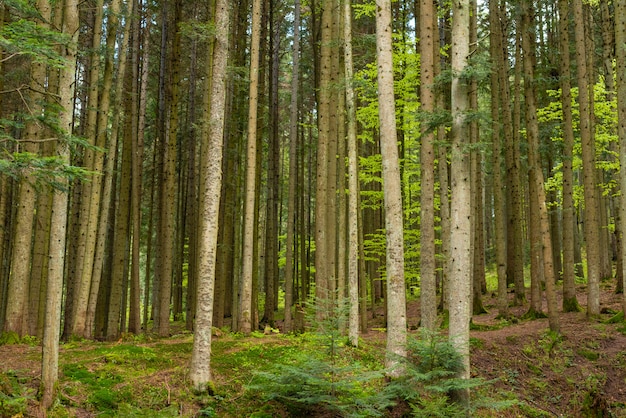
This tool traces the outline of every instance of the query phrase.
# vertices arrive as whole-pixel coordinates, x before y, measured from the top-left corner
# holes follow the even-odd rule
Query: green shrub
[[[393,404],[387,392],[383,390],[384,382],[384,370],[376,370],[363,366],[357,359],[358,349],[349,346],[339,331],[345,320],[345,309],[337,308],[322,323],[315,323],[316,332],[303,334],[300,338],[307,347],[294,352],[290,356],[282,358],[280,363],[270,365],[268,370],[255,373],[253,380],[246,388],[251,393],[260,395],[265,401],[274,401],[280,403],[294,416],[310,416],[315,412],[323,411],[342,417],[362,417],[381,416],[386,408]]]
[[[513,402],[495,402],[491,400],[475,399],[469,410],[463,405],[453,402],[450,395],[456,392],[470,389],[486,384],[482,379],[460,379],[455,376],[464,369],[462,359],[452,344],[444,337],[439,334],[423,330],[418,337],[410,337],[407,341],[407,357],[401,359],[405,372],[403,376],[390,382],[387,389],[391,396],[409,403],[414,417],[460,417],[471,416],[471,410],[489,405],[489,409],[500,409],[510,406]]]

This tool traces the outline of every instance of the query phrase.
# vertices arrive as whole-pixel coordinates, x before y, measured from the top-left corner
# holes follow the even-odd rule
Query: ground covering
[[[418,392],[423,401],[413,401],[420,409],[413,411],[407,402],[368,411],[365,407],[385,400],[376,398],[384,384],[382,368],[385,336],[381,312],[381,306],[371,312],[371,323],[358,348],[346,346],[344,339],[335,333],[283,335],[278,328],[255,332],[247,337],[215,329],[212,362],[214,385],[209,393],[199,394],[191,392],[187,374],[192,346],[192,335],[175,326],[178,331],[171,338],[159,339],[150,335],[126,336],[115,342],[72,341],[62,344],[60,356],[59,400],[48,417],[125,417],[214,416],[218,417],[359,416],[379,413],[389,417],[412,416],[436,416],[429,408],[446,401],[432,391]],[[513,400],[514,404],[503,410],[480,408],[473,411],[473,416],[524,417],[626,417],[626,327],[623,321],[611,321],[619,310],[620,295],[614,295],[611,282],[604,282],[602,298],[603,314],[598,318],[588,319],[583,312],[560,314],[562,332],[559,336],[548,332],[547,319],[522,319],[525,307],[513,307],[514,318],[506,321],[497,318],[493,295],[485,295],[485,305],[492,312],[474,317],[472,336],[472,376],[483,379],[485,384],[471,390],[475,401]],[[0,417],[43,416],[37,407],[37,392],[40,376],[40,348],[33,338],[17,344],[0,344]],[[284,373],[293,373],[309,361],[310,373],[302,378],[307,379],[323,366],[310,366],[320,359],[327,360],[317,378],[324,382],[314,390],[313,406],[286,402],[283,395],[258,391],[258,385],[271,387],[272,375],[279,368]],[[419,301],[410,301],[408,317],[412,337],[418,334]],[[578,299],[584,309],[585,299],[582,285]],[[255,372],[268,372],[271,380],[264,380]]]

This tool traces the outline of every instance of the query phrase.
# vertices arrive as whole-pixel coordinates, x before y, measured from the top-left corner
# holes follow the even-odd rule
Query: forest
[[[225,416],[283,417],[626,416],[626,271],[626,201],[621,191],[626,185],[626,79],[626,0],[234,0],[0,0],[0,416]]]

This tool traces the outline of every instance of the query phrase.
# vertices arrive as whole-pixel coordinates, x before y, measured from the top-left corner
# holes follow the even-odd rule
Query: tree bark
[[[68,210],[68,193],[56,191],[53,196],[50,241],[49,249],[50,253],[46,301],[46,311],[44,333],[42,344],[42,354],[41,405],[44,410],[48,408],[53,404],[58,376],[58,358],[62,295],[65,254],[66,233]],[[60,69],[59,102],[63,110],[59,113],[59,121],[60,127],[65,135],[71,135],[73,122],[73,106],[75,79],[76,59],[78,40],[79,17],[77,0],[65,0],[63,11],[64,18],[62,32],[68,36],[68,41],[63,50],[65,65]],[[69,164],[69,145],[65,138],[59,138],[57,145],[57,154],[64,163]],[[66,178],[61,178],[57,180],[67,186],[68,182]]]
[[[292,308],[294,301],[294,257],[295,253],[294,248],[295,239],[296,201],[297,167],[298,129],[298,106],[300,59],[300,0],[295,0],[294,5],[294,18],[292,54],[293,55],[291,89],[289,135],[289,177],[288,194],[287,223],[285,255],[286,262],[284,271],[285,285],[284,332],[289,332],[293,331],[293,313]]]
[[[626,229],[626,188],[626,170],[623,169],[626,165],[626,0],[617,0],[614,2],[615,12],[615,32],[616,54],[618,121],[618,134],[620,145],[620,167],[622,167],[620,174],[621,203],[620,208],[620,218],[622,223],[621,228],[623,234]],[[622,238],[622,268],[624,269],[622,286],[626,290],[626,247],[626,239]],[[624,291],[622,301],[622,310],[626,316],[626,291]]]
[[[555,276],[552,255],[552,249],[549,220],[544,185],[544,180],[540,162],[539,145],[539,128],[537,119],[536,90],[534,79],[535,51],[532,39],[534,31],[532,27],[533,17],[533,5],[531,1],[525,0],[522,18],[522,40],[524,55],[523,65],[524,69],[524,88],[526,104],[526,128],[529,147],[528,159],[529,165],[529,178],[535,189],[530,191],[537,194],[531,197],[531,202],[534,197],[537,206],[536,213],[539,219],[534,221],[539,224],[537,242],[531,242],[531,245],[536,245],[541,248],[543,275],[545,282],[549,323],[551,331],[558,333],[559,329],[558,315],[556,306],[555,283]]]
[[[491,35],[490,36],[490,50],[493,62],[493,73],[491,78],[492,98],[491,112],[493,123],[492,133],[493,151],[493,184],[495,236],[496,260],[496,266],[498,282],[498,297],[497,301],[498,311],[498,316],[505,319],[509,317],[506,273],[507,267],[506,244],[506,212],[504,184],[502,177],[502,142],[501,138],[504,131],[503,122],[500,116],[502,107],[508,107],[509,103],[502,100],[499,72],[499,65],[503,60],[503,38],[498,1],[490,0],[489,5]]]
[[[468,123],[465,119],[469,106],[468,85],[461,75],[468,65],[469,51],[470,0],[454,1],[452,12],[452,36],[451,67],[453,75],[451,89],[452,108],[451,151],[451,223],[450,274],[454,279],[450,284],[449,295],[450,313],[449,338],[462,359],[463,369],[457,376],[467,380],[470,376],[469,329],[471,317],[471,273],[472,269],[471,248],[472,223],[471,214],[471,196]],[[455,396],[461,404],[467,405],[469,401],[469,390],[460,390]]]
[[[585,46],[585,31],[582,0],[573,0],[570,4],[573,10],[574,16],[576,55],[576,60],[578,68],[577,74],[579,94],[580,129],[583,166],[583,179],[585,204],[584,217],[584,223],[587,259],[587,274],[588,290],[587,312],[588,316],[596,316],[600,314],[599,284],[601,271],[600,238],[599,199],[595,161],[595,151],[594,136],[591,126],[592,111],[590,107],[589,80],[587,60],[587,52]]]
[[[421,190],[420,209],[420,280],[421,302],[421,325],[428,330],[435,330],[437,323],[437,304],[435,226],[435,160],[434,131],[427,122],[423,120],[421,132],[420,160],[421,164],[420,173]],[[425,116],[435,111],[434,76],[434,69],[436,56],[435,51],[436,18],[433,0],[420,0],[420,50],[421,62],[420,95],[422,111]]]
[[[261,23],[261,0],[253,0],[252,19],[252,32],[250,62],[250,85],[249,98],[247,160],[246,169],[244,224],[243,267],[239,322],[239,330],[245,334],[249,334],[252,330],[253,312],[253,286],[254,246],[256,229],[255,215],[257,211],[256,206],[257,160],[257,126],[259,75],[259,59]]]
[[[220,200],[215,197],[220,195],[222,178],[221,168],[223,157],[223,135],[225,115],[226,71],[228,60],[229,19],[230,7],[228,0],[216,0],[215,18],[215,43],[213,48],[211,78],[207,77],[207,85],[206,89],[208,108],[208,116],[205,122],[205,132],[202,145],[200,224],[198,258],[198,300],[196,312],[196,323],[190,369],[190,379],[194,388],[200,391],[206,391],[211,379],[211,371],[210,367],[211,351],[213,295],[215,279],[215,262],[216,254]]]
[[[377,0],[376,29],[376,37],[378,77],[378,92],[381,154],[382,158],[382,174],[384,186],[384,199],[386,238],[387,323],[386,366],[391,376],[398,376],[403,373],[397,357],[406,355],[406,304],[404,270],[403,215],[400,170],[397,140],[395,111],[392,45],[391,4],[390,0]]]
[[[570,312],[579,311],[580,307],[576,298],[575,277],[575,239],[574,235],[575,221],[574,192],[573,155],[574,143],[574,136],[572,111],[570,58],[569,53],[570,44],[569,35],[568,0],[559,0],[560,61],[561,75],[560,85],[561,89],[561,101],[563,116],[562,126],[563,134],[563,156],[562,217],[563,265],[563,312]]]

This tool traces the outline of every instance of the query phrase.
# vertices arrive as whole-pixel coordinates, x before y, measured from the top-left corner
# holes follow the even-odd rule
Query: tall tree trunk
[[[140,296],[140,251],[141,229],[141,196],[142,174],[145,122],[146,98],[146,73],[140,73],[140,55],[142,51],[140,42],[141,24],[141,18],[135,16],[130,23],[132,25],[133,41],[132,56],[131,60],[133,80],[132,84],[133,98],[133,106],[131,114],[132,120],[131,125],[134,136],[131,147],[131,217],[132,231],[129,320],[128,331],[137,335],[141,330]],[[136,0],[135,10],[144,13],[139,8]],[[143,60],[144,69],[148,66],[148,62]],[[143,48],[147,48],[150,46],[144,43]],[[143,54],[146,59],[149,54]]]
[[[523,65],[524,69],[524,87],[526,106],[526,129],[529,146],[528,159],[530,180],[535,189],[530,191],[537,194],[531,197],[531,203],[537,204],[536,211],[538,218],[538,241],[531,244],[540,246],[542,258],[543,275],[545,282],[549,323],[551,331],[559,333],[559,324],[556,304],[555,285],[555,276],[552,255],[552,248],[548,212],[547,208],[543,174],[540,163],[539,144],[539,128],[537,118],[536,95],[534,76],[535,52],[532,36],[534,32],[533,25],[533,5],[531,1],[527,0],[523,3],[524,9],[522,15],[522,40],[524,55]]]
[[[436,257],[435,236],[435,162],[434,130],[424,121],[421,128],[420,169],[421,194],[420,207],[420,254],[421,325],[427,329],[432,330],[436,329],[437,315]],[[420,95],[422,110],[424,114],[432,113],[435,109],[434,74],[435,59],[440,58],[435,55],[436,16],[433,0],[420,0],[420,52],[421,62]]]
[[[180,99],[180,44],[181,36],[178,24],[181,18],[181,0],[173,0],[174,14],[171,23],[167,25],[167,36],[171,38],[171,49],[169,55],[169,60],[166,64],[169,78],[165,89],[166,107],[163,152],[163,167],[161,180],[160,211],[159,250],[159,269],[158,306],[154,326],[160,337],[169,335],[170,306],[172,293],[172,280],[174,269],[174,245],[176,233],[176,220],[177,172],[176,168],[177,154],[177,136],[179,120],[178,108]],[[167,1],[163,7],[169,7]]]
[[[255,216],[256,212],[257,156],[258,101],[259,73],[261,18],[261,0],[253,0],[252,19],[252,32],[250,62],[250,81],[248,127],[248,135],[244,221],[243,270],[240,307],[239,330],[245,334],[249,334],[252,330],[253,314],[253,298],[254,248],[256,228]]]
[[[587,312],[588,316],[596,316],[600,314],[600,303],[599,286],[601,270],[601,244],[600,240],[599,195],[596,172],[594,135],[591,126],[592,111],[590,107],[589,80],[587,60],[587,52],[585,46],[585,31],[582,0],[574,0],[569,4],[573,8],[575,28],[576,61],[578,68],[577,75],[579,92],[580,129],[583,166],[583,179],[585,204],[584,217],[584,223],[587,258],[587,274],[588,290]]]
[[[279,125],[279,84],[279,58],[280,36],[279,30],[280,26],[276,20],[275,11],[276,7],[275,0],[270,0],[269,8],[270,44],[270,51],[269,76],[270,80],[269,91],[269,129],[268,152],[267,187],[265,249],[265,300],[263,322],[274,326],[274,312],[277,306],[276,296],[278,275],[278,249],[279,233],[278,216],[280,179],[279,160],[280,156]]]
[[[31,173],[25,173],[19,184],[16,216],[16,220],[10,265],[10,273],[7,291],[7,301],[4,325],[4,332],[16,334],[22,336],[28,334],[29,312],[29,288],[31,265],[34,224],[34,214],[37,198],[35,187],[35,176]],[[33,60],[30,66],[30,86],[27,107],[30,110],[19,151],[29,153],[36,154],[40,151],[39,140],[43,131],[43,126],[37,119],[43,110],[42,102],[44,98],[40,92],[45,91],[46,81],[46,66],[42,63]],[[51,11],[50,3],[45,0],[38,0],[37,7],[43,19],[37,22],[38,26],[44,29],[48,28]]]
[[[75,283],[71,316],[65,318],[71,325],[71,334],[83,337],[85,333],[85,322],[92,279],[92,271],[96,229],[91,222],[97,217],[100,195],[100,173],[95,163],[100,161],[99,151],[87,147],[84,152],[84,165],[86,169],[94,173],[90,181],[82,182],[82,198],[80,202],[78,244],[77,243],[75,277],[71,279]],[[103,0],[96,0],[94,9],[93,30],[91,45],[86,126],[85,136],[91,145],[102,146],[98,141],[99,82],[101,69],[99,48],[101,44],[102,34],[103,8]]]
[[[472,312],[477,315],[487,312],[482,302],[482,295],[486,290],[485,265],[484,212],[484,202],[483,198],[484,190],[482,175],[482,155],[479,150],[473,149],[470,155],[470,164],[472,192],[471,191],[473,224],[472,235],[472,279],[473,287]],[[477,45],[477,0],[470,0],[470,45]],[[478,110],[478,82],[473,77],[469,85],[469,102],[470,110],[474,112]],[[472,120],[469,127],[470,143],[475,146],[480,143],[478,120]]]
[[[220,201],[215,197],[220,195],[222,178],[221,170],[223,155],[223,136],[225,115],[226,71],[228,60],[229,16],[229,2],[225,0],[216,0],[215,19],[216,35],[212,58],[211,77],[207,77],[206,96],[205,102],[209,105],[202,146],[200,226],[198,258],[198,300],[196,312],[196,324],[190,368],[190,379],[194,388],[199,391],[207,391],[211,378],[211,370],[210,365],[211,351],[213,295],[215,278],[215,261],[216,257],[219,213]]]
[[[509,314],[508,305],[506,272],[507,268],[506,245],[506,212],[504,184],[502,177],[502,136],[504,132],[503,121],[501,117],[501,109],[510,105],[502,100],[502,90],[498,74],[499,70],[499,65],[503,60],[503,36],[498,4],[497,0],[490,0],[489,5],[491,35],[490,36],[490,50],[493,62],[493,67],[491,81],[492,97],[491,114],[493,122],[492,136],[493,146],[493,184],[495,236],[496,262],[498,285],[498,297],[497,301],[498,311],[498,316],[502,318],[508,318]]]
[[[508,59],[508,54],[505,49],[501,56],[503,61],[499,63],[499,70],[498,74],[501,92],[501,102],[506,106],[513,101],[512,111],[502,111],[505,145],[507,208],[508,221],[507,226],[507,283],[514,284],[515,293],[514,304],[521,305],[526,301],[524,279],[524,251],[520,250],[524,248],[523,217],[523,210],[522,203],[523,189],[521,183],[521,162],[518,130],[519,125],[518,120],[520,116],[519,105],[519,95],[515,94],[511,98],[508,70],[510,66]],[[507,22],[503,21],[507,15],[505,1],[500,1],[501,28],[507,28]],[[519,85],[519,61],[516,57],[516,73],[515,80],[516,92]]]
[[[561,75],[560,83],[561,89],[561,101],[563,116],[562,126],[563,134],[563,148],[562,225],[563,257],[563,312],[570,312],[579,311],[580,307],[576,298],[575,277],[575,259],[574,255],[575,247],[574,231],[575,225],[574,190],[573,158],[574,138],[572,110],[570,58],[569,53],[570,45],[569,34],[568,1],[559,0],[560,61]]]
[[[329,194],[328,161],[331,130],[331,100],[332,94],[331,89],[332,67],[331,52],[333,9],[332,11],[333,0],[322,0],[321,33],[319,68],[318,115],[318,129],[316,187],[315,198],[315,275],[316,319],[319,323],[328,316],[329,312],[330,287],[329,278],[331,274],[329,263],[329,242],[332,238],[328,236],[328,210]]]
[[[58,357],[64,265],[66,236],[68,194],[64,192],[57,192],[53,194],[50,242],[50,252],[46,304],[46,311],[42,352],[41,406],[44,410],[48,408],[53,404],[58,376]],[[78,0],[66,0],[63,7],[64,20],[62,28],[62,32],[68,37],[68,41],[63,50],[63,56],[66,62],[60,70],[59,102],[63,110],[59,113],[59,122],[62,132],[66,135],[72,134],[73,116],[73,106],[79,21],[78,6]],[[57,154],[63,163],[69,164],[69,145],[65,138],[59,138],[57,145]],[[60,183],[67,186],[67,179],[59,178]]]
[[[346,105],[348,180],[348,212],[347,219],[348,225],[347,260],[349,318],[348,319],[348,335],[350,343],[354,346],[358,346],[359,325],[359,230],[360,210],[358,196],[359,192],[358,171],[358,150],[355,91],[353,85],[352,17],[352,8],[349,1],[343,1],[343,13],[344,23],[343,30],[344,52],[344,71],[346,82]]]
[[[97,232],[92,274],[92,280],[88,307],[86,313],[85,337],[89,338],[94,335],[99,294],[102,282],[103,272],[105,265],[105,250],[111,215],[115,212],[111,210],[111,197],[113,193],[113,185],[118,143],[118,129],[120,121],[120,112],[115,112],[113,119],[111,133],[107,150],[108,157],[103,168],[103,179],[101,203],[99,213],[99,222],[97,222]],[[120,0],[114,0],[111,4],[112,15],[108,18],[108,23],[106,47],[107,51],[104,74],[102,105],[98,125],[105,126],[108,122],[109,112],[108,99],[112,90],[118,92],[110,109],[120,109],[122,93],[126,71],[126,60],[130,39],[130,25],[126,25],[119,53],[119,64],[117,70],[118,77],[113,88],[114,47],[117,37],[117,31],[119,24],[118,14],[120,9]],[[106,131],[102,131],[99,135],[106,136]],[[128,13],[132,13],[134,1]],[[103,137],[102,142],[106,142]]]
[[[292,307],[294,303],[294,260],[296,253],[294,250],[295,237],[296,205],[296,187],[298,178],[297,173],[298,129],[299,80],[300,49],[300,0],[295,0],[294,5],[294,19],[292,52],[293,56],[291,88],[289,132],[289,174],[287,220],[285,256],[286,263],[284,272],[285,284],[284,332],[289,332],[293,331],[293,316]]]
[[[617,0],[614,2],[615,12],[615,30],[617,85],[618,133],[620,148],[620,177],[621,200],[620,209],[620,219],[622,223],[621,228],[623,234],[626,230],[626,189],[626,170],[622,169],[626,166],[626,0]],[[622,238],[622,268],[626,270],[626,244],[626,239]],[[626,316],[626,291],[624,291],[622,301],[622,310]],[[622,286],[626,290],[626,271],[622,274],[623,280]]]
[[[469,340],[469,329],[471,317],[471,273],[472,269],[471,248],[471,196],[468,124],[464,117],[469,107],[468,84],[459,77],[466,68],[469,55],[470,4],[469,0],[454,1],[452,12],[452,36],[451,67],[453,75],[451,88],[452,110],[452,123],[451,138],[452,142],[451,159],[451,225],[450,272],[454,280],[450,284],[449,294],[450,314],[449,338],[462,359],[463,370],[459,372],[459,378],[468,379],[470,375]],[[461,404],[467,405],[469,401],[469,390],[462,390],[455,394]]]
[[[396,129],[392,48],[391,0],[377,0],[376,28],[377,52],[380,141],[382,161],[382,174],[384,186],[384,199],[386,238],[387,306],[387,354],[385,363],[393,377],[403,373],[397,357],[406,355],[406,304],[404,270],[403,215],[400,170]]]

